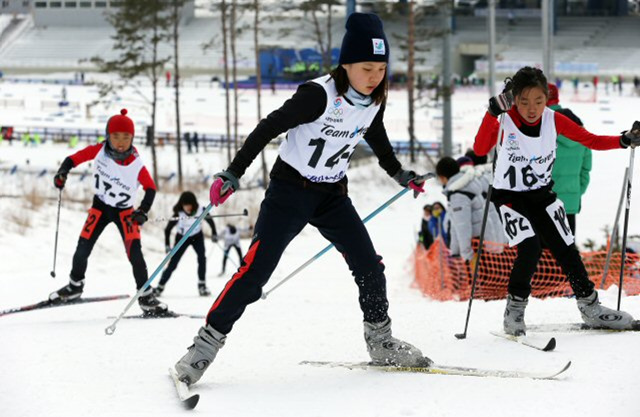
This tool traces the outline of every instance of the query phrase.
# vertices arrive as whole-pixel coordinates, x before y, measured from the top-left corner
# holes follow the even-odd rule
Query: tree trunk
[[[227,151],[228,163],[230,164],[232,159],[231,152],[231,143],[230,122],[229,83],[228,53],[227,48],[228,43],[227,39],[226,18],[226,0],[221,0],[221,8],[223,40],[223,55],[224,77],[225,88],[226,110],[226,131]]]
[[[180,96],[179,92],[180,74],[179,69],[178,42],[179,38],[178,29],[180,18],[178,4],[178,0],[173,0],[173,29],[174,51],[174,75],[175,101],[176,123],[176,139],[177,147],[178,169],[178,185],[181,192],[183,189],[183,180],[181,154],[181,132],[180,109]]]
[[[150,139],[150,143],[152,155],[152,176],[158,190],[160,189],[160,185],[158,181],[157,164],[157,160],[155,144],[156,120],[157,96],[158,69],[156,65],[153,65],[151,73],[152,89],[152,115],[151,126],[152,134]],[[156,23],[154,26],[154,41],[152,49],[152,62],[157,63],[158,36],[157,21],[157,11],[154,17]]]
[[[332,6],[330,3],[328,6],[327,30],[327,46],[326,51],[324,57],[324,64],[327,71],[331,69],[332,60],[331,59],[332,35]]]
[[[261,90],[262,82],[261,78],[260,55],[258,38],[259,30],[259,0],[254,0],[254,8],[255,12],[254,19],[254,44],[256,67],[256,90],[257,112],[257,117],[259,123],[261,119]],[[268,184],[268,178],[265,153],[264,148],[261,152],[262,174],[262,180],[263,188],[266,189]]]
[[[238,100],[237,77],[237,66],[236,43],[236,0],[232,0],[230,31],[230,41],[232,60],[232,71],[233,93],[234,115],[234,120],[233,124],[234,128],[234,146],[233,153],[237,152],[238,146]]]
[[[415,161],[415,136],[414,115],[415,111],[414,90],[414,68],[415,64],[414,60],[415,46],[415,26],[413,1],[409,1],[407,6],[408,10],[408,38],[407,45],[408,49],[407,72],[408,113],[409,120],[408,129],[410,144],[410,159],[413,164]]]

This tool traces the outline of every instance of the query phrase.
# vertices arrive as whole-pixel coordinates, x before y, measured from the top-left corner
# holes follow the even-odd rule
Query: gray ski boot
[[[392,337],[391,326],[391,321],[388,317],[386,321],[379,323],[374,323],[364,322],[364,334],[368,352],[373,363],[377,365],[410,366],[428,366],[433,363],[429,358],[425,357],[419,349],[408,343]]]
[[[623,329],[631,329],[634,318],[629,313],[615,310],[602,306],[599,301],[597,291],[594,290],[590,296],[583,298],[577,298],[577,304],[583,320],[588,325],[597,328],[605,328],[622,330]]]
[[[226,336],[207,324],[199,329],[198,334],[194,339],[194,344],[188,348],[188,352],[176,363],[175,368],[179,380],[191,385],[198,381],[215,358],[220,348],[224,346]]]
[[[524,319],[524,314],[528,303],[528,299],[524,299],[520,297],[508,294],[507,299],[507,304],[504,313],[504,319],[503,321],[504,333],[515,336],[521,336],[526,334],[526,325]]]

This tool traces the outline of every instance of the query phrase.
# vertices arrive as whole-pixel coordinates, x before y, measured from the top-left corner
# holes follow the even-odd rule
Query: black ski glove
[[[141,226],[148,220],[148,217],[144,210],[143,210],[139,208],[132,213],[131,218],[134,222]]]
[[[629,147],[634,148],[640,145],[640,121],[635,121],[630,131],[624,131],[620,139],[621,146],[626,148]]]
[[[66,179],[67,181],[67,176],[68,172],[60,171],[54,175],[54,186],[59,189],[61,190],[65,187]]]
[[[512,93],[513,84],[510,78],[505,79],[505,86],[501,94],[490,98],[489,103],[489,113],[496,117],[505,112],[511,109],[514,103],[514,97]]]
[[[508,111],[512,107],[514,103],[514,99],[511,91],[507,91],[500,94],[496,96],[490,98],[489,103],[489,113],[496,117],[503,113]]]

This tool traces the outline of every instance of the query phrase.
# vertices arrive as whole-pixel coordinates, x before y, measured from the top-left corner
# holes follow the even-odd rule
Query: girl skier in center
[[[248,305],[258,300],[287,245],[308,224],[312,225],[342,253],[359,289],[359,303],[364,316],[364,337],[371,360],[376,363],[404,366],[427,365],[431,362],[415,346],[392,337],[383,264],[374,247],[363,223],[348,197],[346,171],[355,148],[361,139],[366,140],[378,158],[380,166],[403,187],[409,187],[417,193],[424,191],[422,185],[427,177],[403,168],[394,153],[385,130],[383,119],[387,90],[387,71],[389,48],[380,19],[374,14],[352,13],[348,19],[338,65],[331,73],[301,85],[292,97],[258,124],[227,169],[217,174],[210,192],[211,203],[215,206],[223,203],[239,186],[239,179],[254,159],[270,140],[287,131],[287,138],[280,147],[279,156],[271,171],[271,181],[265,195],[254,230],[253,240],[240,268],[226,285],[208,313],[205,325],[199,331],[187,353],[177,362],[175,368],[179,379],[193,385],[198,381],[224,344],[227,336]]]

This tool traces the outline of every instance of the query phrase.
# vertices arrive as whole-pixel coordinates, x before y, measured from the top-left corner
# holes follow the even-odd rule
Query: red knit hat
[[[548,100],[546,105],[548,106],[557,105],[559,102],[559,97],[557,85],[550,83],[548,85]]]
[[[110,134],[118,132],[130,133],[133,137],[135,132],[134,125],[133,121],[125,115],[128,113],[126,109],[122,109],[119,115],[112,116],[107,123],[107,133]]]

